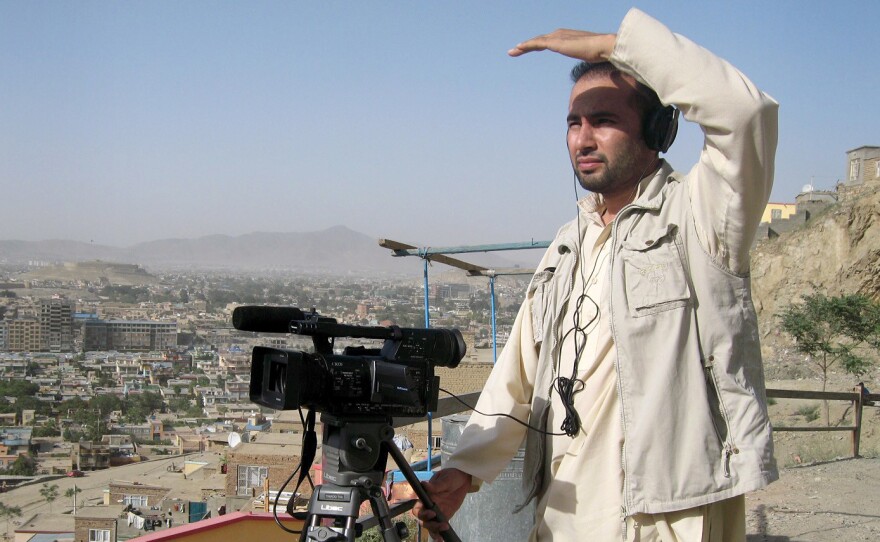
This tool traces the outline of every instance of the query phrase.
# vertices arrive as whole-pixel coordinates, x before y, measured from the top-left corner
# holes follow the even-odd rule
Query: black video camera
[[[249,394],[252,402],[275,409],[288,410],[304,406],[341,417],[360,416],[392,416],[421,417],[436,409],[440,378],[434,375],[434,366],[456,368],[467,350],[458,329],[418,329],[397,327],[369,327],[338,324],[334,318],[320,316],[314,309],[308,314],[294,307],[242,306],[233,311],[233,324],[236,329],[255,332],[288,333],[312,336],[315,353],[257,346],[253,348]],[[381,348],[346,347],[341,355],[332,353],[335,337],[369,338],[385,340]]]

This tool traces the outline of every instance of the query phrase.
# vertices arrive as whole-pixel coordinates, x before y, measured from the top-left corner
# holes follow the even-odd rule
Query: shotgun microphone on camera
[[[277,333],[291,333],[291,322],[303,320],[305,316],[302,310],[296,307],[276,306],[241,306],[234,309],[232,317],[232,322],[235,329],[254,332]]]

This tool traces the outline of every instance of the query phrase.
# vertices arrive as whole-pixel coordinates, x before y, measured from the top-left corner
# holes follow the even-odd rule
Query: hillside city
[[[0,276],[0,384],[4,389],[0,402],[0,414],[7,424],[33,426],[33,436],[61,437],[76,446],[83,441],[99,443],[104,435],[129,434],[134,444],[153,441],[150,420],[156,413],[165,418],[165,439],[170,445],[177,422],[200,431],[214,431],[213,423],[243,423],[261,412],[248,398],[252,345],[310,351],[311,338],[287,334],[257,334],[233,329],[230,312],[241,304],[296,306],[351,325],[425,327],[425,294],[421,285],[413,281],[296,277],[253,277],[201,272],[158,274],[154,282],[142,285],[114,285],[105,278],[101,281],[22,280],[9,270]],[[490,296],[486,282],[433,283],[428,292],[431,326],[461,329],[470,350],[489,347],[492,335]],[[521,279],[499,282],[496,288],[497,336],[503,345],[525,287]],[[0,458],[3,467],[10,469],[20,455],[10,448]],[[358,341],[339,338],[337,349]],[[47,471],[47,467],[36,466],[35,472]]]
[[[176,521],[183,524],[211,516],[211,509],[197,505],[211,501],[214,517],[219,509],[246,510],[254,506],[247,498],[233,504],[226,496],[259,496],[264,484],[280,485],[276,478],[289,476],[299,455],[284,457],[280,470],[271,457],[284,447],[301,441],[302,426],[296,423],[285,425],[285,412],[263,408],[250,401],[251,349],[257,345],[308,352],[314,350],[310,336],[245,332],[232,328],[232,311],[239,305],[267,305],[297,307],[356,326],[425,327],[425,293],[421,281],[408,278],[366,279],[274,274],[263,277],[226,272],[205,271],[149,273],[135,265],[98,262],[58,265],[32,262],[31,266],[0,266],[0,492],[28,480],[76,479],[172,457],[210,454],[200,465],[201,474],[214,480],[216,503],[200,493],[181,500],[174,483],[160,489],[119,489],[108,482],[111,493],[122,490],[118,505],[150,504],[134,511],[137,529],[124,532],[112,527],[113,539],[127,539],[153,528],[169,528],[172,524],[147,511],[158,506],[177,516],[170,503],[188,503],[191,512]],[[453,277],[451,281],[434,280],[427,293],[431,326],[460,329],[469,351],[464,364],[481,367],[461,374],[478,374],[459,392],[476,391],[491,367],[492,312],[487,280]],[[523,295],[526,280],[514,277],[495,284],[496,334],[503,343]],[[0,515],[21,526],[41,520],[0,503]],[[380,346],[369,339],[337,337],[334,352],[351,345]],[[409,431],[418,448],[409,452],[426,453],[426,433]],[[244,455],[254,446],[261,452],[238,466],[230,445]],[[179,477],[187,460],[180,460],[168,470]],[[209,453],[219,447],[222,455]]]
[[[231,323],[234,309],[243,305],[295,306],[353,326],[425,327],[427,304],[430,327],[460,329],[468,351],[458,368],[438,370],[442,385],[457,395],[480,391],[492,366],[493,338],[503,346],[526,290],[529,274],[512,276],[493,282],[452,271],[435,275],[426,291],[421,279],[412,277],[374,278],[271,271],[256,273],[198,269],[147,270],[135,264],[48,261],[12,262],[0,260],[0,518],[17,542],[46,533],[44,541],[111,542],[144,536],[147,531],[179,529],[201,522],[246,521],[287,503],[300,507],[307,503],[311,488],[287,487],[287,478],[302,466],[320,483],[321,461],[301,466],[304,426],[296,411],[270,409],[251,402],[251,353],[254,345],[308,352],[313,350],[312,338],[288,333],[258,333],[236,330]],[[836,191],[804,191],[793,204],[769,203],[758,236],[765,241],[803,227],[810,218],[841,199],[860,197],[861,188],[874,190],[880,180],[880,147],[861,147],[850,154],[871,163],[852,171],[869,171],[873,176],[865,187],[839,186]],[[406,460],[427,459],[443,444],[436,421],[406,424],[396,429]],[[333,346],[336,353],[349,346],[376,346],[366,339],[339,336]],[[393,482],[395,473],[388,473],[387,495],[391,501],[407,498]],[[253,536],[274,536],[258,523],[245,526]]]

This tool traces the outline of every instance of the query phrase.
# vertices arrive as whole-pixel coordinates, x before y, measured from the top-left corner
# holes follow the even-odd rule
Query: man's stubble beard
[[[605,153],[595,153],[603,162],[604,168],[601,174],[584,174],[578,170],[575,163],[573,163],[574,171],[581,186],[588,191],[601,194],[605,194],[622,188],[624,183],[636,184],[640,181],[643,174],[638,166],[639,146],[634,142],[629,142],[614,160],[609,160]]]

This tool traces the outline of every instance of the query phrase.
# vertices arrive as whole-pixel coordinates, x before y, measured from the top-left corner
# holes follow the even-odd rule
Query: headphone
[[[643,136],[647,145],[650,149],[665,153],[673,143],[677,133],[679,110],[671,106],[666,106],[654,110],[646,116],[643,127]]]

